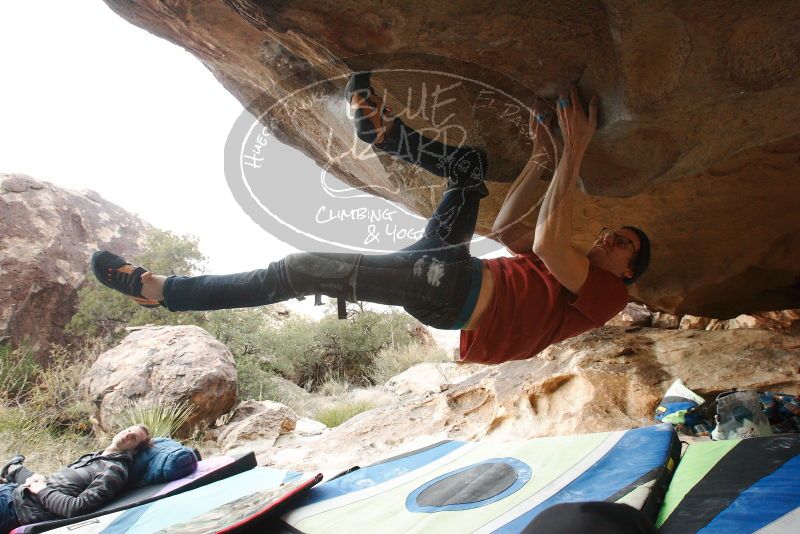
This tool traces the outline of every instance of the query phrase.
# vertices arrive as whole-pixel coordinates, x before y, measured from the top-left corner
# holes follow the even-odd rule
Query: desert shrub
[[[271,327],[279,321],[274,311],[269,307],[259,307],[255,308],[222,310],[207,313],[203,328],[225,345],[235,357],[254,355],[268,356],[271,346],[268,339],[271,334]],[[265,364],[268,359],[264,358]]]
[[[333,397],[342,396],[349,392],[351,388],[350,384],[346,377],[335,373],[328,373],[324,378],[322,382],[316,391],[320,395]]]
[[[351,315],[344,321],[330,313],[317,323],[303,318],[293,318],[271,332],[267,342],[271,353],[275,355],[275,370],[310,390],[316,390],[331,376],[339,377],[350,384],[367,385],[371,383],[370,372],[375,358],[382,349],[392,346],[401,347],[413,342],[409,332],[417,322],[407,314],[394,311],[384,312],[360,311]]]
[[[188,275],[203,271],[206,259],[199,250],[198,240],[195,236],[187,235],[177,235],[172,232],[154,229],[147,233],[142,253],[135,258],[136,262],[153,272],[161,274]]]
[[[196,312],[173,314],[164,308],[143,308],[125,295],[102,286],[93,276],[89,275],[85,286],[79,290],[77,310],[66,327],[67,332],[79,337],[92,336],[101,336],[110,341],[115,341],[124,336],[124,326],[139,326],[147,324],[194,324],[202,326],[206,315]],[[171,232],[156,229],[149,231],[145,238],[144,252],[138,256],[129,260],[159,274],[189,275],[201,269],[205,259],[199,250],[196,238],[189,236],[179,236]]]
[[[21,405],[6,405],[0,407],[0,435],[14,436],[18,435],[35,437],[38,434],[48,432],[46,426],[42,420],[35,417]]]
[[[21,399],[35,382],[37,374],[40,368],[35,359],[33,351],[25,345],[15,349],[8,345],[0,345],[0,401],[9,402],[14,402]]]
[[[31,388],[25,404],[26,410],[32,414],[52,432],[58,433],[67,431],[85,434],[91,434],[91,405],[82,395],[80,386],[81,380],[104,346],[98,340],[89,340],[74,353],[62,346],[51,346],[48,366],[38,369],[35,386]]]
[[[263,356],[255,354],[244,354],[235,358],[236,363],[238,395],[239,400],[251,399],[259,401],[268,400],[283,402],[283,394],[276,385],[276,380],[280,378],[272,369],[272,364]]]
[[[371,403],[363,401],[346,401],[327,406],[315,413],[313,418],[331,428],[338,426],[358,414],[371,409],[374,407]]]
[[[83,375],[96,356],[96,352],[91,349],[93,343],[87,343],[72,356],[66,348],[59,346],[51,346],[46,366],[40,366],[35,360],[32,352],[24,346],[14,350],[5,347],[0,350],[0,398],[7,407],[15,406],[20,407],[22,411],[15,412],[16,416],[29,418],[28,424],[53,432],[68,430],[87,434],[90,430],[90,405],[80,395],[80,382]]]
[[[164,403],[160,404],[149,401],[140,400],[132,403],[115,417],[115,423],[119,430],[135,425],[142,424],[148,427],[151,437],[172,437],[186,422],[194,411],[194,407],[187,402],[175,403]]]
[[[43,367],[35,362],[27,349],[19,349],[9,352],[12,356],[5,361],[17,362],[16,369],[25,369],[25,381],[18,377],[17,385],[24,383],[24,389],[3,387],[1,400],[5,407],[16,411],[7,412],[6,430],[10,431],[16,428],[24,434],[27,429],[31,435],[37,435],[36,429],[55,435],[61,432],[84,434],[91,434],[91,405],[81,394],[80,387],[81,378],[100,352],[96,341],[88,341],[72,353],[67,348],[55,345],[50,347],[49,356],[44,360],[49,363]],[[19,364],[20,360],[27,363]]]
[[[75,349],[71,354],[65,347],[51,346],[47,367],[34,366],[29,383],[18,398],[0,404],[0,458],[23,452],[28,458],[27,463],[39,471],[46,473],[61,468],[86,452],[99,449],[101,445],[91,433],[91,406],[80,394],[80,380],[100,349],[92,342]]]
[[[24,405],[18,406],[0,406],[0,458],[7,458],[20,452],[26,455],[26,464],[40,473],[48,473],[58,470],[86,452],[98,450],[104,446],[92,436],[69,431],[61,432],[53,432],[44,421]]]
[[[251,309],[172,313],[164,308],[149,309],[141,307],[126,296],[102,286],[93,276],[88,276],[86,285],[79,291],[77,310],[67,326],[67,331],[79,337],[100,336],[111,346],[126,334],[125,327],[149,324],[160,325],[196,325],[203,328],[228,347],[236,360],[241,395],[246,397],[265,387],[260,382],[272,374],[274,370],[268,359],[269,346],[264,340],[270,332],[269,326],[277,321],[277,313],[268,307]],[[190,275],[202,270],[204,258],[199,250],[196,238],[189,236],[179,236],[167,231],[153,230],[147,234],[142,254],[130,260],[160,274]]]
[[[239,399],[275,400],[276,392],[272,391],[272,380],[276,375],[275,365],[270,357],[268,338],[271,324],[276,320],[274,313],[268,308],[255,308],[238,310],[222,310],[209,313],[204,328],[231,351],[236,363],[238,395]]]
[[[381,350],[375,358],[370,372],[371,380],[376,384],[384,384],[391,378],[419,363],[440,363],[448,361],[446,351],[435,345],[423,345],[416,342],[399,347],[387,347]]]

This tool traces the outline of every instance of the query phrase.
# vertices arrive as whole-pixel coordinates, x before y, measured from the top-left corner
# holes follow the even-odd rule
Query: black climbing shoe
[[[91,264],[94,275],[103,285],[120,292],[130,297],[140,305],[149,308],[159,307],[161,302],[144,298],[141,293],[142,287],[141,275],[148,271],[141,267],[135,267],[119,256],[107,251],[97,251],[92,255]]]
[[[367,70],[353,74],[349,79],[345,89],[345,97],[353,111],[356,133],[361,140],[369,144],[379,144],[384,142],[393,124],[393,119],[390,108],[376,95],[370,84],[371,73]]]
[[[21,465],[25,459],[25,455],[18,454],[13,457],[6,463],[4,464],[0,470],[0,478],[7,478],[9,469],[14,465]]]

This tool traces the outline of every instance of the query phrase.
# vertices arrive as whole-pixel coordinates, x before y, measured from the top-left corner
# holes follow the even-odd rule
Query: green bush
[[[289,320],[278,328],[272,328],[265,341],[269,352],[275,355],[275,370],[308,390],[316,390],[332,375],[349,383],[357,385],[368,385],[372,383],[371,374],[374,359],[382,349],[389,347],[402,347],[415,341],[409,334],[416,321],[407,314],[394,311],[386,312],[358,311],[345,320],[340,320],[330,313],[318,322],[296,317]]]
[[[207,313],[203,328],[225,345],[235,357],[258,355],[267,356],[269,348],[268,337],[271,331],[270,325],[277,321],[275,312],[269,307],[259,307],[242,309],[222,310]]]
[[[83,434],[90,434],[92,430],[90,421],[92,412],[91,405],[82,395],[80,385],[82,379],[104,346],[96,340],[86,342],[77,352],[72,353],[65,347],[51,346],[47,366],[38,370],[35,387],[31,388],[25,405],[27,410],[34,414],[51,432],[75,432]]]
[[[268,361],[269,347],[264,338],[270,333],[269,325],[276,322],[277,314],[269,307],[251,309],[172,313],[162,307],[153,309],[143,308],[126,296],[102,285],[92,276],[88,276],[86,285],[79,291],[77,310],[65,330],[78,337],[101,336],[110,346],[126,335],[125,327],[149,324],[160,325],[196,325],[202,327],[228,347],[236,360],[241,395],[245,398],[264,388],[262,380],[274,375],[275,368]],[[202,270],[204,258],[199,250],[196,238],[189,236],[179,236],[167,231],[153,230],[146,235],[144,252],[130,261],[159,274],[190,275]]]
[[[331,428],[338,426],[358,414],[371,409],[375,406],[369,402],[361,401],[349,401],[334,404],[317,411],[313,418]]]
[[[27,456],[26,464],[40,473],[54,472],[86,452],[98,450],[104,446],[94,437],[69,431],[53,432],[39,415],[22,405],[13,407],[0,406],[0,458],[6,458],[21,452]]]
[[[144,308],[126,296],[103,286],[90,274],[85,286],[79,290],[77,310],[65,328],[68,333],[81,337],[101,336],[108,341],[118,341],[124,334],[124,326],[139,326],[147,324],[165,325],[170,324],[193,324],[202,326],[205,321],[205,314],[195,312],[174,314],[163,308]],[[197,239],[191,236],[179,236],[169,231],[153,230],[145,236],[144,253],[129,260],[159,274],[190,275],[201,269],[205,258],[200,252],[197,243]]]
[[[286,404],[285,395],[276,384],[279,377],[272,369],[272,365],[262,355],[252,354],[245,354],[235,358],[236,362],[238,394],[240,400],[252,399],[257,401],[270,400]]]
[[[146,236],[143,248],[144,252],[135,258],[135,262],[153,272],[160,274],[189,275],[199,272],[203,272],[206,259],[200,251],[197,237],[189,235],[176,236],[173,232],[153,229]]]
[[[9,345],[0,345],[0,401],[15,402],[19,400],[28,392],[35,380],[40,368],[35,359],[33,351],[24,344],[15,350]]]
[[[239,399],[271,400],[284,403],[286,395],[276,384],[280,370],[272,353],[273,342],[270,338],[275,335],[280,320],[274,310],[270,306],[235,310],[222,310],[208,313],[204,328],[230,350],[235,359],[237,372],[238,395]]]
[[[4,403],[0,403],[0,458],[21,452],[28,456],[29,464],[41,472],[49,472],[61,468],[85,452],[100,449],[100,444],[91,434],[91,406],[80,394],[79,382],[99,350],[95,345],[90,343],[71,354],[63,347],[51,346],[48,367],[42,368],[26,356],[21,359],[32,362],[28,364],[28,379],[24,388],[13,393],[17,397],[9,398],[7,389],[2,390],[6,396]]]

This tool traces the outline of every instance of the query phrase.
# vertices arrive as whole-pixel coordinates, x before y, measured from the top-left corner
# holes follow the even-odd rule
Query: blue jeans
[[[16,512],[12,498],[12,492],[19,485],[14,483],[5,483],[0,485],[0,534],[6,534],[15,528],[19,526]]]
[[[271,263],[266,269],[228,275],[208,275],[193,277],[169,276],[164,283],[164,304],[170,311],[208,310],[266,305],[310,294],[323,294],[333,297],[346,297],[380,304],[401,306],[424,324],[441,329],[461,329],[468,320],[477,301],[482,279],[482,262],[470,255],[469,245],[476,225],[480,199],[488,194],[482,179],[486,176],[487,162],[483,151],[467,146],[453,147],[431,140],[396,119],[393,129],[387,140],[374,148],[447,179],[445,191],[439,204],[427,224],[422,238],[410,246],[391,254],[361,255],[353,262],[353,254],[315,253],[317,262],[354,263],[354,276],[346,279],[321,281],[316,287],[305,287],[299,292],[292,284],[285,259]]]

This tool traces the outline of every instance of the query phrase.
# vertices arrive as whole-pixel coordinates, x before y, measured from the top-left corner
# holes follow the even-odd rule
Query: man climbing
[[[564,151],[540,209],[535,231],[525,220],[533,211],[533,190],[542,172],[539,159],[547,147],[545,119],[536,111],[532,125],[535,152],[510,189],[493,228],[515,257],[483,260],[470,256],[469,245],[475,228],[480,200],[489,193],[484,183],[488,163],[482,150],[467,146],[450,146],[428,139],[392,115],[370,85],[370,72],[355,73],[346,86],[346,97],[354,114],[357,135],[374,148],[447,179],[445,190],[419,241],[395,253],[379,255],[340,253],[295,253],[270,264],[266,269],[228,275],[160,276],[134,266],[108,251],[96,252],[92,258],[92,270],[101,283],[134,298],[141,306],[166,306],[170,311],[210,310],[264,305],[313,294],[399,306],[426,325],[441,329],[461,330],[461,360],[490,364],[531,357],[548,345],[605,323],[625,306],[628,294],[622,281],[632,282],[647,269],[650,245],[644,233],[632,226],[601,233],[587,257],[573,248],[571,221],[572,195],[583,155],[596,127],[596,101],[592,102],[588,118],[574,89],[559,99],[558,118],[564,139]]]

